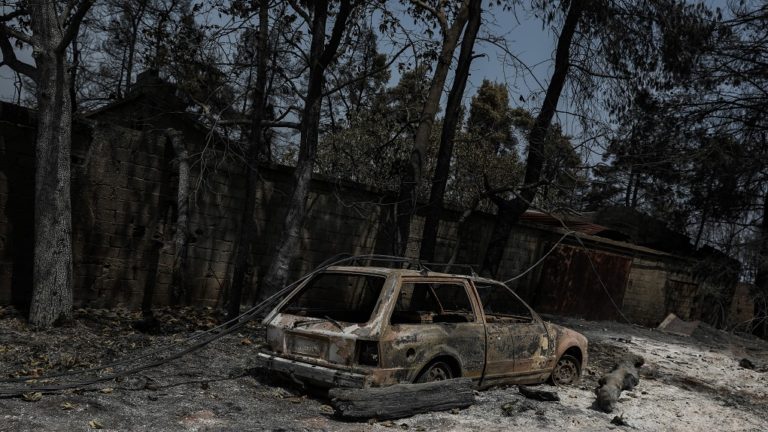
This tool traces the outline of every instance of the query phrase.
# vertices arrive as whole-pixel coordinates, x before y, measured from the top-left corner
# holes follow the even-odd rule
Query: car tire
[[[575,357],[566,353],[558,359],[550,378],[551,382],[556,385],[571,385],[577,383],[579,380],[581,372],[581,365],[579,360]]]
[[[434,361],[425,367],[423,371],[418,376],[415,383],[424,383],[452,379],[454,374],[450,366],[445,361]]]

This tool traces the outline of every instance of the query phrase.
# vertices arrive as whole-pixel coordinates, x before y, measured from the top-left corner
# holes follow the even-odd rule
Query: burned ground
[[[477,392],[477,404],[460,411],[422,414],[406,419],[372,423],[343,422],[336,419],[322,393],[303,391],[287,383],[277,382],[251,368],[257,346],[261,343],[263,330],[254,323],[174,362],[123,379],[94,385],[90,390],[44,394],[40,400],[28,402],[19,397],[0,399],[0,430],[87,430],[98,426],[106,430],[391,430],[507,430],[514,427],[529,430],[766,430],[768,426],[768,371],[768,343],[703,327],[688,338],[611,322],[595,322],[549,317],[586,335],[590,340],[590,363],[579,386],[566,388],[543,385],[534,388],[559,392],[561,402],[544,402],[527,399],[512,387]],[[139,315],[124,311],[80,310],[74,324],[43,332],[32,332],[14,310],[0,308],[0,370],[4,378],[20,375],[45,375],[62,368],[80,368],[112,361],[151,346],[166,345],[217,324],[220,318],[214,310],[164,310],[158,314],[161,324],[156,335],[147,335],[133,330],[130,325]],[[599,377],[628,354],[640,354],[646,359],[637,388],[622,394],[615,412],[607,415],[593,408],[594,392]],[[629,426],[611,424],[613,417],[620,416]],[[754,367],[750,369],[738,365],[746,357]]]

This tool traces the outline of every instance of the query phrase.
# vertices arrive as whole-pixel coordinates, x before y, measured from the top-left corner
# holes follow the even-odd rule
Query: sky
[[[550,31],[543,29],[540,20],[524,16],[515,17],[511,12],[503,12],[498,8],[494,7],[484,10],[488,26],[481,30],[481,36],[488,31],[506,36],[509,46],[518,57],[529,65],[537,65],[532,67],[537,79],[546,84],[554,45],[554,36]],[[476,53],[485,55],[474,60],[466,94],[467,98],[471,97],[484,79],[508,83],[510,90],[510,100],[517,101],[521,95],[526,99],[531,91],[537,87],[530,75],[526,77],[516,77],[515,72],[509,64],[509,58],[505,59],[501,50],[496,49],[489,44],[481,41],[475,49]],[[13,101],[15,94],[15,74],[7,67],[0,67],[0,100]],[[31,50],[27,49],[16,53],[20,60],[32,63]],[[396,82],[398,75],[394,72],[392,81]]]

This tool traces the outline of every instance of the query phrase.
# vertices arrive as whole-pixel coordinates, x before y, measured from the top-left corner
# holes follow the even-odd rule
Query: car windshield
[[[381,276],[327,272],[317,275],[304,286],[285,306],[280,312],[301,316],[352,323],[364,323],[369,321],[379,298],[385,279]]]

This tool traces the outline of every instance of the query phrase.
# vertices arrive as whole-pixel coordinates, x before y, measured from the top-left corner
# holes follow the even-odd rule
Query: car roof
[[[336,271],[365,274],[388,276],[392,275],[424,277],[440,277],[470,280],[475,282],[499,284],[504,285],[503,283],[495,280],[473,275],[446,273],[430,271],[426,269],[422,270],[394,268],[375,266],[329,266],[326,271]]]

